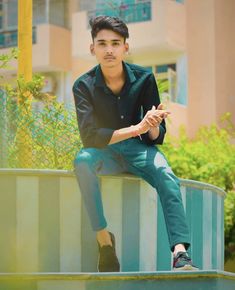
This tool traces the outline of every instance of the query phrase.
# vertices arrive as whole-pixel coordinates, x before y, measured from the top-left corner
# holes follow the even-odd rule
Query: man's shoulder
[[[79,85],[84,84],[82,85],[90,86],[94,81],[96,77],[96,72],[97,66],[94,67],[85,73],[80,76],[74,81],[73,88],[75,88]]]
[[[135,73],[135,74],[140,75],[145,75],[147,76],[152,75],[152,71],[150,70],[148,69],[150,68],[145,67],[135,64],[129,63],[125,63],[127,67]]]

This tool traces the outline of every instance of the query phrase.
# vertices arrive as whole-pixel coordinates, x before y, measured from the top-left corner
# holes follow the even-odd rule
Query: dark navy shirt
[[[118,95],[113,93],[106,85],[103,76],[100,65],[96,66],[88,72],[77,79],[73,86],[73,91],[77,116],[80,134],[84,147],[104,148],[110,141],[114,130],[138,124],[142,119],[146,112],[151,109],[153,105],[158,106],[160,102],[158,90],[154,76],[149,70],[136,65],[123,63],[125,74],[125,83],[122,89]],[[147,145],[162,144],[166,130],[164,119],[160,125],[160,134],[156,140],[150,140],[148,133],[141,135],[141,138]]]

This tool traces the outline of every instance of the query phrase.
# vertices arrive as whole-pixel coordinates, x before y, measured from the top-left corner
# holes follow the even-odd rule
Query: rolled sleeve
[[[166,132],[165,127],[164,128],[161,124],[159,127],[159,136],[155,139],[153,140],[150,138],[148,133],[146,133],[142,135],[142,139],[144,140],[147,145],[159,145],[157,144],[161,145],[163,144],[164,138]]]
[[[112,137],[114,131],[113,129],[105,128],[99,128],[96,133],[95,139],[95,143],[97,148],[102,148],[108,145]]]

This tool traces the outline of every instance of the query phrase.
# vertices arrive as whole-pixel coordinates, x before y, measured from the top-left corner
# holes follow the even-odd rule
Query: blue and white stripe
[[[81,195],[74,176],[71,172],[66,171],[32,170],[10,170],[0,169],[0,253],[1,259],[0,272],[96,272],[97,250],[95,234],[92,230],[85,210],[82,204]],[[154,271],[171,270],[172,256],[170,251],[163,213],[159,199],[154,189],[144,181],[131,175],[121,175],[119,176],[102,176],[100,180],[105,214],[108,221],[108,229],[115,233],[117,253],[120,260],[122,271]],[[192,235],[190,253],[196,265],[205,270],[219,269],[223,271],[224,255],[224,212],[223,208],[225,193],[217,187],[203,183],[186,180],[181,180],[182,199],[186,211],[186,215]]]

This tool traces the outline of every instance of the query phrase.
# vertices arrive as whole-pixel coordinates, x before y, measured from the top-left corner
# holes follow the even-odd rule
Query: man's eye
[[[119,46],[119,42],[115,42],[114,44],[113,42],[113,46]]]

